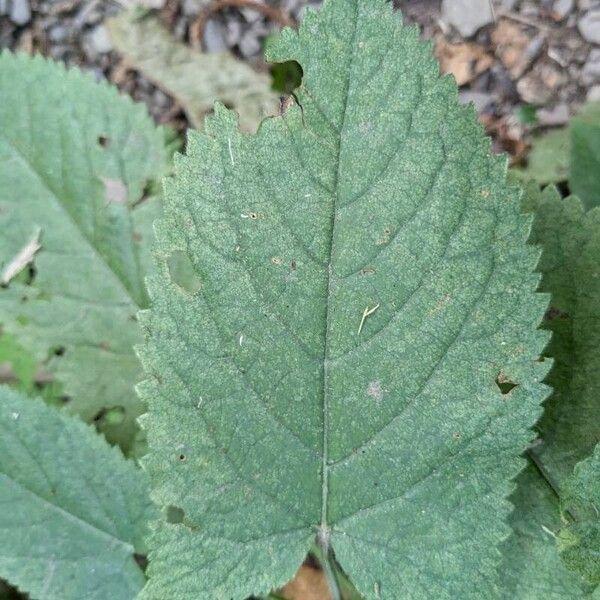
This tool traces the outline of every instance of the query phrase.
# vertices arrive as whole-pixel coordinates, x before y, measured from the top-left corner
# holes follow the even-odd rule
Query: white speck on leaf
[[[235,166],[235,163],[233,155],[232,147],[231,138],[228,138],[228,148],[231,162],[232,166]]]
[[[371,397],[377,401],[381,401],[383,397],[383,390],[379,381],[374,381],[369,383],[367,390],[367,394]]]
[[[2,272],[1,281],[2,285],[6,285],[28,265],[32,262],[36,253],[41,247],[40,239],[41,233],[41,229],[38,227],[32,237],[10,262],[6,266]]]
[[[363,313],[359,326],[357,334],[360,335],[361,332],[363,328],[365,322],[367,318],[375,312],[380,306],[380,304],[378,304],[372,308],[366,307]]]
[[[128,199],[128,191],[126,186],[122,180],[107,178],[101,178],[104,185],[104,193],[107,204],[126,204]]]
[[[552,537],[556,539],[556,534],[544,525],[541,525],[542,530],[546,533],[550,535]]]

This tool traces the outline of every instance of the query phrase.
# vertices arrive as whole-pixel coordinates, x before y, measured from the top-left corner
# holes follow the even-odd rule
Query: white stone
[[[595,10],[591,10],[584,15],[578,22],[578,28],[583,38],[590,43],[600,44],[600,9]]]
[[[10,20],[14,23],[21,26],[29,22],[31,18],[31,11],[29,3],[29,0],[13,0],[9,16]]]
[[[574,0],[555,0],[553,7],[553,11],[560,19],[564,19],[567,15],[573,11],[574,5]]]
[[[89,36],[89,42],[96,53],[100,54],[110,52],[112,49],[112,42],[106,26],[100,25],[93,30]]]
[[[443,0],[442,5],[442,20],[456,28],[463,37],[470,37],[476,33],[480,28],[494,21],[494,15],[491,0]]]

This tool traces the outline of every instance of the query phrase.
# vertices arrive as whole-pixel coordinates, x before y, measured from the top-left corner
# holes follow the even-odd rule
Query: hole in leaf
[[[546,312],[544,316],[545,320],[550,320],[569,319],[571,315],[555,307],[550,307]]]
[[[170,505],[165,508],[165,518],[168,523],[176,524],[183,523],[185,516],[183,509],[175,506]]]
[[[272,80],[272,87],[274,90],[283,94],[289,94],[299,87],[303,78],[303,70],[301,66],[297,61],[292,60],[273,65],[271,70]]]
[[[201,287],[201,282],[195,271],[192,263],[187,254],[181,251],[176,251],[167,259],[167,264],[171,280],[182,289],[192,295],[196,293]]]
[[[120,424],[124,421],[125,415],[125,409],[121,406],[114,406],[112,407],[105,407],[100,410],[93,419],[97,426],[115,426]]]
[[[180,454],[178,457],[178,458],[180,461],[184,461],[186,460],[186,456],[184,454]]]
[[[37,274],[37,270],[34,263],[32,261],[27,267],[26,271],[26,275],[25,284],[29,286],[32,285],[35,279]]]
[[[501,371],[497,376],[495,381],[502,395],[508,395],[512,390],[518,386],[518,384],[512,381]]]
[[[110,145],[111,141],[109,137],[104,135],[99,135],[97,139],[97,143],[103,148],[108,148]]]
[[[63,346],[57,346],[51,350],[51,353],[55,355],[56,356],[64,356],[64,355],[66,352],[66,348]]]

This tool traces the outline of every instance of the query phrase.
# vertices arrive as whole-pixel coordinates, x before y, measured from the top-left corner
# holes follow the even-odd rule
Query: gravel
[[[405,21],[419,26],[424,37],[435,39],[442,36],[447,44],[458,44],[467,41],[491,57],[492,66],[460,87],[460,101],[473,102],[492,135],[504,129],[514,130],[513,124],[523,103],[537,106],[541,125],[553,126],[564,121],[588,98],[598,98],[600,81],[600,0],[494,0],[495,20],[488,0],[393,0],[404,12]],[[99,78],[107,78],[138,100],[145,102],[156,119],[182,128],[187,124],[172,99],[127,66],[114,50],[103,22],[130,0],[0,0],[0,46],[27,52],[38,52],[92,72]],[[266,70],[262,55],[266,38],[280,29],[279,25],[267,19],[256,10],[224,8],[208,17],[200,40],[203,51],[214,52],[231,51],[260,70]],[[176,38],[190,42],[190,30],[198,15],[215,0],[143,0],[146,6],[159,6],[158,14]],[[279,9],[287,17],[299,22],[306,7],[319,5],[319,0],[261,0]]]

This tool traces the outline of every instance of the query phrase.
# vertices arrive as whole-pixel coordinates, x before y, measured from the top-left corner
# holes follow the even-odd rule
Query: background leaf
[[[560,517],[558,496],[541,474],[535,465],[530,464],[517,479],[517,490],[510,498],[516,507],[508,520],[513,532],[502,548],[504,559],[499,570],[502,593],[501,598],[508,600],[576,600],[593,597],[593,590],[586,588],[578,577],[566,569],[559,556],[555,538],[562,524]]]
[[[579,197],[587,209],[600,205],[600,103],[589,103],[573,118],[570,124],[571,149],[570,162],[570,172],[569,183],[571,192]]]
[[[598,444],[592,456],[578,464],[575,468],[572,478],[567,481],[564,493],[561,499],[563,511],[568,515],[569,525],[562,530],[558,538],[558,542],[563,560],[568,567],[582,576],[584,580],[596,587],[598,596],[600,597],[600,447]]]
[[[273,61],[298,60],[305,78],[296,95],[301,106],[289,106],[283,117],[265,120],[256,136],[241,135],[233,114],[218,106],[203,134],[189,133],[187,156],[176,161],[176,179],[167,182],[165,218],[157,225],[158,274],[148,280],[154,308],[140,317],[149,335],[141,356],[150,379],[138,388],[150,407],[144,421],[152,450],[144,463],[152,477],[156,503],[183,509],[183,523],[157,525],[144,599],[261,596],[293,577],[316,534],[322,547],[333,548],[340,563],[364,598],[398,599],[399,590],[410,590],[412,599],[478,598],[493,595],[500,541],[507,536],[508,495],[546,391],[539,382],[548,366],[537,361],[548,335],[536,329],[547,301],[535,293],[537,252],[526,244],[530,222],[519,213],[519,191],[506,183],[506,159],[492,156],[472,108],[459,107],[454,81],[440,76],[429,47],[419,42],[416,29],[402,27],[390,4],[381,0],[327,0],[318,14],[308,10],[298,34],[286,29],[268,53]],[[201,283],[196,291],[177,285],[168,267],[173,256],[186,256]]]
[[[63,414],[37,400],[28,399],[2,385],[0,393],[0,529],[3,535],[0,551],[0,575],[36,599],[53,600],[133,600],[144,582],[144,576],[133,556],[134,552],[143,552],[147,521],[155,515],[149,500],[146,476],[130,462],[126,461],[118,449],[109,447],[103,439],[78,419]]]
[[[526,210],[536,213],[530,243],[540,245],[543,250],[538,269],[543,275],[540,290],[551,294],[550,307],[544,320],[544,327],[552,331],[553,337],[544,354],[553,359],[553,366],[547,381],[554,390],[546,405],[544,414],[538,425],[541,441],[532,451],[546,476],[555,489],[559,490],[578,462],[590,454],[600,438],[600,356],[597,350],[600,344],[600,209],[585,213],[581,201],[575,197],[561,199],[556,189],[549,187],[541,194],[529,196],[530,203]]]
[[[531,148],[527,157],[527,165],[512,170],[525,181],[533,180],[542,185],[553,183],[558,183],[568,180],[569,174],[570,152],[571,148],[570,133],[568,128],[562,128],[532,137]]]
[[[597,597],[600,591],[586,585],[561,564],[555,538],[564,522],[560,520],[559,493],[577,456],[585,456],[600,433],[598,425],[598,406],[594,399],[594,344],[595,328],[588,322],[595,320],[595,282],[593,260],[599,232],[595,212],[585,216],[580,200],[572,197],[563,200],[554,187],[548,187],[542,192],[537,184],[529,184],[523,198],[523,209],[535,215],[531,243],[541,246],[543,253],[538,267],[543,274],[541,289],[551,294],[551,306],[546,315],[545,325],[555,333],[545,355],[555,361],[548,380],[555,388],[540,424],[541,436],[529,450],[530,466],[516,481],[517,488],[511,499],[516,506],[509,520],[513,531],[503,548],[504,560],[500,569],[503,597],[513,600],[534,600],[540,597],[559,600]]]
[[[141,369],[131,347],[140,339],[135,313],[148,303],[144,283],[152,234],[148,212],[154,210],[155,198],[140,203],[145,191],[167,170],[163,132],[154,126],[144,108],[119,95],[115,89],[88,76],[38,57],[15,56],[5,52],[0,55],[0,223],[0,270],[9,265],[38,230],[41,247],[33,257],[33,268],[27,269],[0,290],[0,324],[32,354],[37,364],[44,361],[63,385],[69,400],[66,408],[97,424],[110,440],[128,448],[135,431],[135,419],[143,409],[133,390]],[[110,410],[121,419],[104,419]]]

